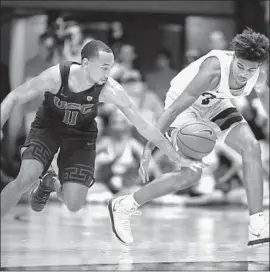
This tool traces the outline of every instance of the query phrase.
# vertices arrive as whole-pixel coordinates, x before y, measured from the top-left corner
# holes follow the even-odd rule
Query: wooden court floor
[[[209,271],[269,271],[269,245],[250,249],[246,247],[248,232],[247,228],[248,214],[244,208],[236,207],[189,208],[173,206],[148,205],[143,208],[141,216],[134,216],[132,223],[135,242],[132,247],[126,247],[118,242],[111,231],[111,227],[106,205],[87,205],[79,214],[69,214],[64,207],[56,203],[49,203],[42,213],[35,213],[25,204],[19,204],[1,221],[1,271],[196,271],[200,270]]]

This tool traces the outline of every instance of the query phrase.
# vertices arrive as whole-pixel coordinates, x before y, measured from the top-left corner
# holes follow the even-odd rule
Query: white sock
[[[124,198],[121,200],[121,204],[125,205],[126,206],[133,207],[134,205],[137,209],[139,206],[139,205],[135,200],[133,196],[133,194],[129,194],[131,195],[128,195]]]
[[[264,220],[264,216],[263,212],[259,212],[259,213],[254,214],[250,216],[250,226],[255,228],[257,227],[261,227],[263,224]]]

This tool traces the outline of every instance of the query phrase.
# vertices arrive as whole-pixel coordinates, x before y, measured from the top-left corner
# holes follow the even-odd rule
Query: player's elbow
[[[19,103],[20,105],[20,97],[17,93],[16,91],[11,91],[13,92],[10,92],[6,98],[6,101],[7,99],[9,103],[7,104],[10,104],[14,106],[18,105]]]
[[[144,136],[147,140],[151,142],[157,146],[159,146],[164,142],[164,138],[159,130],[155,128],[152,126],[148,126],[145,131],[145,136]]]
[[[159,139],[158,134],[162,134],[159,131],[150,124],[148,123],[144,123],[142,122],[136,126],[136,128],[141,135],[149,141],[154,143]]]
[[[180,113],[181,113],[189,107],[198,99],[199,95],[191,93],[186,91],[182,95],[181,100],[175,101],[167,110],[168,118],[172,120],[172,121],[176,119]]]
[[[167,109],[167,113],[172,120],[174,120],[178,117],[179,113],[180,113],[179,108],[175,107],[171,107]]]

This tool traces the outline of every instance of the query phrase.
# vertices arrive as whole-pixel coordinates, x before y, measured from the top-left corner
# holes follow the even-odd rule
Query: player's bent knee
[[[189,168],[183,168],[183,175],[186,180],[192,183],[196,183],[197,182],[201,179],[202,173],[202,169],[197,169],[197,171],[194,171]]]
[[[84,205],[86,201],[86,198],[88,191],[89,188],[84,185],[77,183],[69,182],[63,184],[63,190],[64,200],[65,204],[69,211],[74,212],[76,212],[80,210]]]
[[[29,161],[31,160],[27,161],[22,161],[21,167],[18,175],[15,181],[18,185],[18,189],[20,192],[24,192],[26,191],[35,184],[38,184],[40,175],[41,175],[43,171],[43,167],[41,163],[34,161]]]
[[[197,172],[193,171],[189,168],[183,168],[182,170],[174,172],[174,173],[173,177],[175,181],[174,184],[174,191],[177,191],[181,189],[190,187],[190,186],[194,185],[200,180],[202,172],[202,171],[200,168]]]
[[[84,200],[82,204],[80,201],[75,202],[71,201],[65,201],[66,206],[69,211],[73,212],[77,212],[82,209],[83,206],[85,202]]]

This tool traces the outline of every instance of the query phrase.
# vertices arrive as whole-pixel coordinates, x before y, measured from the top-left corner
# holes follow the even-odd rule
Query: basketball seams
[[[195,151],[193,152],[204,154],[208,154],[208,151],[206,152],[199,151],[191,148],[184,143],[180,138],[178,138],[179,140],[184,146],[192,151]],[[180,150],[182,153],[181,149]]]
[[[186,134],[182,133],[182,135],[186,136],[190,136],[194,137],[199,138],[210,141],[211,142],[215,143],[217,141],[210,140],[212,139],[201,137],[203,136],[194,135]]]
[[[177,144],[180,151],[186,156],[195,159],[200,159],[206,156],[211,153],[216,143],[216,138],[214,129],[211,125],[200,120],[193,122],[188,122],[182,125],[178,132],[176,137],[178,144]],[[214,134],[207,135],[203,135],[203,130],[210,130]],[[185,128],[187,131],[185,132]]]
[[[181,127],[179,132],[183,135],[188,136],[192,136],[189,134],[185,134],[187,133],[182,132],[186,127],[198,124],[201,125],[202,125],[202,122],[201,120],[200,122],[196,122],[191,124],[189,123],[188,122],[185,126]],[[211,142],[215,143],[217,141],[214,141],[208,138],[205,138],[201,136],[195,135],[191,135],[194,137],[195,137],[211,141]],[[206,123],[203,124],[204,125],[206,126],[213,131],[213,128]]]
[[[180,132],[182,133],[182,130],[186,128],[188,126],[199,124],[202,125],[203,122],[203,126],[204,125],[211,129],[212,130],[214,129],[206,123],[202,121],[199,121],[191,124],[190,123],[186,123],[186,125],[180,128]]]

